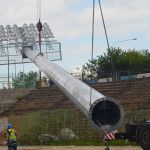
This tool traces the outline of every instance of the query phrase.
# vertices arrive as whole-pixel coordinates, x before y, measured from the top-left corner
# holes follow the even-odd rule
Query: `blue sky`
[[[62,43],[62,54],[63,58],[62,61],[56,62],[61,66],[69,71],[73,70],[85,64],[91,57],[91,50],[92,10],[92,0],[42,0],[42,12],[41,16],[42,22],[47,22],[49,25],[57,40]],[[118,46],[124,49],[150,49],[150,43],[149,45],[150,35],[150,10],[149,12],[150,0],[138,0],[134,1],[126,0],[101,0],[105,21],[109,39],[110,45],[118,41],[135,38],[139,39],[135,41],[121,42],[116,43],[114,46]],[[37,0],[12,0],[14,1],[6,0],[0,0],[1,4],[0,7],[0,11],[1,25],[5,25],[9,24],[11,25],[16,24],[21,27],[24,23],[30,24],[31,23],[37,24]],[[101,18],[98,5],[98,0],[96,0],[95,23],[95,33],[94,52],[94,56],[100,55],[106,52],[107,47]],[[29,65],[26,65],[26,69],[29,69]]]

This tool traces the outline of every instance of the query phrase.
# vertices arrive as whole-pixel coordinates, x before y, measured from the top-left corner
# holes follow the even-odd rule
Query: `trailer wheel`
[[[150,150],[150,128],[141,128],[138,135],[138,141],[141,147],[145,150]]]

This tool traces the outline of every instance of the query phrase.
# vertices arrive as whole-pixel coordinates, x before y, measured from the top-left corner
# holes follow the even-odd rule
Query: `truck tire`
[[[138,142],[143,149],[146,150],[150,150],[150,128],[147,127],[143,128],[145,127],[141,128],[140,129],[138,135]]]

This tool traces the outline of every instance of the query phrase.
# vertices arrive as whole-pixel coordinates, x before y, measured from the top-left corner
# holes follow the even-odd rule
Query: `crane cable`
[[[37,0],[37,22],[40,18],[41,20],[41,0]]]
[[[107,43],[108,52],[111,54],[110,46],[108,38],[108,36],[105,23],[102,9],[101,2],[102,1],[98,0],[99,3],[99,7],[101,15],[102,20],[105,33],[105,35]],[[115,78],[115,67],[112,56],[110,54],[110,58],[112,70],[112,79],[114,82]]]
[[[37,22],[39,19],[39,0],[37,0]]]
[[[37,0],[37,19],[39,20],[36,26],[37,26],[37,28],[39,35],[39,44],[40,54],[41,52],[41,36],[42,26],[43,28],[41,21],[41,0]]]
[[[41,54],[42,54],[41,51],[41,36],[42,26],[43,28],[41,21],[41,0],[37,0],[37,20],[39,20],[37,24],[36,25],[38,31],[39,39],[39,49],[40,51],[38,55]],[[40,86],[41,84],[41,72],[39,69],[40,76],[39,74],[40,78],[39,81],[40,79]]]
[[[98,0],[99,4],[99,7],[101,15],[102,20],[105,33],[107,44],[108,49],[110,49],[110,46],[107,33],[106,27],[103,14],[102,8],[100,0]]]
[[[93,67],[94,67],[93,63],[93,59],[94,45],[94,34],[95,20],[95,0],[93,0],[93,8],[92,21],[92,46],[91,50],[92,48],[91,53],[91,59],[92,63],[91,72],[91,81],[93,78]],[[91,107],[92,99],[92,88],[91,86],[90,93],[90,104],[89,104]]]
[[[95,20],[95,0],[93,0],[93,9],[92,24],[92,45],[91,60],[92,64],[91,69],[91,81],[93,78],[93,70],[94,66],[93,62],[94,58],[93,60],[94,45],[94,34]],[[102,20],[105,33],[107,43],[108,49],[109,51],[110,49],[109,43],[106,27],[105,25],[103,13],[101,5],[100,0],[98,0],[99,4],[99,7],[101,15]],[[90,105],[91,107],[92,99],[92,88],[91,86],[90,95]],[[114,67],[113,62],[111,57],[112,70],[113,68],[114,70]],[[106,122],[107,115],[105,110],[105,115],[104,113],[105,117],[105,124]],[[105,109],[106,109],[105,106],[106,107],[105,103],[104,101],[103,105]]]
[[[105,23],[102,9],[101,2],[102,1],[98,0],[99,4],[99,7],[102,20],[105,33],[106,40],[108,49],[109,53],[110,51],[110,47],[108,37]],[[106,122],[107,117],[107,113],[106,108],[107,110],[105,100],[103,103],[103,106],[105,110],[104,117],[105,115],[105,121],[104,119],[106,125],[107,120]],[[111,56],[110,60],[111,58],[111,62],[113,75],[114,77],[114,66],[113,61]]]

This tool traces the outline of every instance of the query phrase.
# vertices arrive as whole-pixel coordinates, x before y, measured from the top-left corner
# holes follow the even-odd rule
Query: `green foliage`
[[[32,88],[36,86],[36,84],[38,76],[37,72],[34,72],[32,71],[28,73],[27,74],[22,72],[18,73],[17,77],[14,79],[13,79],[12,83],[14,88]]]
[[[17,95],[16,97],[17,101],[20,101],[26,98],[28,96],[24,95]]]
[[[124,51],[118,47],[119,48],[110,48],[110,50],[107,50],[107,52],[100,56],[98,56],[95,59],[91,60],[83,66],[83,78],[86,79],[97,79],[105,77],[110,77],[112,72],[112,66],[114,66],[114,71],[117,72],[129,72],[129,74],[139,73],[148,70],[150,71],[150,54],[149,50],[144,50],[138,51],[134,49],[130,50]]]

